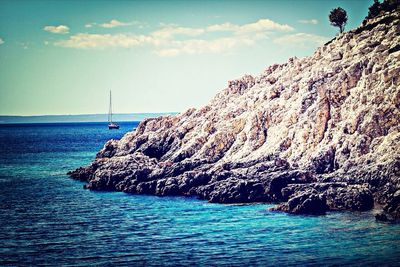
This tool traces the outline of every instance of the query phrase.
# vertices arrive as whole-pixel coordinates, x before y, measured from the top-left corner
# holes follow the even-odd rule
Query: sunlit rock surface
[[[312,56],[300,59],[292,58],[285,64],[274,64],[257,76],[246,75],[239,79],[228,82],[228,87],[215,96],[208,105],[200,109],[191,109],[178,115],[145,120],[133,131],[128,133],[119,141],[109,140],[90,166],[77,169],[69,174],[73,177],[87,182],[87,188],[95,190],[113,190],[131,193],[163,195],[189,195],[220,203],[265,202],[281,202],[275,209],[293,213],[321,214],[328,210],[368,210],[380,203],[386,213],[378,215],[391,219],[400,219],[400,124],[400,90],[399,86],[400,66],[399,42],[400,38],[399,9],[368,20],[363,26],[340,35],[327,44],[317,49]]]

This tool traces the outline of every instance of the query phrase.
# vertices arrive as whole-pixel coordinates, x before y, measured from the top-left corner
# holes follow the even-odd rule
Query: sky
[[[302,57],[310,55],[321,45],[333,38],[339,30],[329,24],[328,17],[330,10],[339,6],[346,10],[349,18],[346,30],[359,26],[366,15],[373,0],[350,0],[338,1],[328,0],[312,1],[290,0],[253,1],[249,0],[221,1],[214,0],[172,1],[68,1],[0,0],[0,115],[86,114],[108,113],[108,93],[112,89],[114,113],[166,112],[180,112],[192,107],[197,108],[206,105],[213,96],[227,86],[227,82],[247,74],[258,75],[271,64],[285,62],[292,56]]]

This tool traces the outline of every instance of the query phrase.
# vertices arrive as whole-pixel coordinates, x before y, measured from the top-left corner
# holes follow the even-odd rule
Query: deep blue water
[[[9,265],[99,266],[122,265],[136,266],[147,265],[202,265],[257,266],[286,265],[324,265],[347,264],[364,266],[377,264],[398,265],[400,257],[400,225],[375,223],[372,212],[356,213],[330,213],[325,216],[294,216],[266,211],[271,205],[262,204],[252,205],[228,205],[212,204],[191,198],[130,195],[113,192],[94,192],[83,189],[83,184],[68,178],[65,172],[89,163],[107,139],[121,137],[123,133],[135,127],[137,123],[122,123],[120,131],[109,131],[103,123],[59,124],[0,125],[0,266]]]

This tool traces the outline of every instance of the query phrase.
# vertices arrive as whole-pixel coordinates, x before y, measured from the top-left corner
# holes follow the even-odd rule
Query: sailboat
[[[112,100],[111,89],[110,91],[110,100],[109,105],[108,122],[108,126],[109,130],[115,129],[119,129],[119,125],[118,124],[113,122],[112,119]]]

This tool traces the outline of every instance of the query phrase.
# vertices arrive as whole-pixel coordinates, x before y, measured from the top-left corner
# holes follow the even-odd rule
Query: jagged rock
[[[382,221],[388,221],[395,222],[400,221],[400,190],[397,190],[390,198],[390,200],[384,207],[382,212],[376,215],[376,219]]]
[[[326,202],[326,200],[323,195],[319,194],[313,190],[308,191],[299,193],[295,195],[288,200],[288,202],[280,205],[275,208],[271,209],[272,210],[282,211],[295,214],[313,214],[315,215],[324,214],[328,209]]]
[[[339,51],[337,52],[333,54],[332,53],[331,60],[334,61],[342,59],[343,56],[341,51]]]
[[[366,20],[361,27],[338,36],[320,48],[311,56],[304,58],[292,58],[286,63],[273,65],[257,76],[248,75],[229,82],[227,88],[215,96],[208,105],[199,109],[191,109],[174,116],[164,116],[143,120],[134,131],[128,133],[120,140],[109,140],[90,166],[77,169],[69,174],[74,178],[87,182],[87,188],[95,190],[115,190],[131,193],[163,195],[189,195],[220,203],[255,202],[275,202],[288,201],[277,208],[288,212],[320,214],[328,210],[367,210],[373,207],[374,201],[384,206],[384,214],[379,218],[399,218],[400,162],[400,87],[399,32],[400,12],[398,8],[390,12],[385,12]]]
[[[331,187],[323,193],[326,197],[327,205],[330,210],[346,210],[363,211],[372,209],[374,205],[374,201],[372,193],[366,186],[360,185],[348,185],[344,187]]]
[[[332,172],[334,168],[335,153],[335,149],[333,147],[329,147],[326,151],[320,151],[316,156],[312,158],[311,163],[312,161],[312,166],[316,173],[319,174],[330,172]]]
[[[283,200],[289,203],[291,199],[298,199],[298,196],[304,194],[304,192],[312,192],[312,195],[318,195],[321,201],[325,202],[324,211],[331,210],[331,211],[340,210],[346,210],[363,211],[372,209],[374,205],[373,193],[368,189],[368,185],[352,185],[342,182],[313,182],[315,183],[297,184],[290,184],[286,187],[282,188],[281,194]],[[296,202],[296,205],[289,206],[285,204],[273,209],[288,211],[292,213],[297,213],[297,209],[303,210],[304,208],[296,207],[302,203]],[[304,200],[305,196],[299,198]]]

